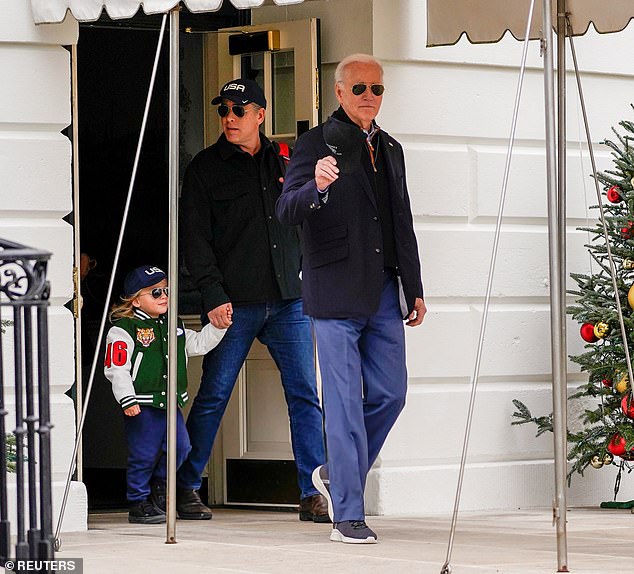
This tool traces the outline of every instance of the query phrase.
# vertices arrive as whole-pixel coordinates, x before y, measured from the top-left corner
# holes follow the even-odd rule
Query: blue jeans
[[[237,306],[233,308],[233,323],[218,346],[209,352],[203,360],[203,371],[200,389],[194,400],[187,422],[192,448],[189,456],[178,472],[178,483],[182,488],[200,489],[202,472],[209,458],[220,423],[240,370],[255,339],[259,339],[267,347],[279,370],[289,413],[292,445],[298,472],[298,479],[302,498],[316,494],[311,478],[312,470],[325,462],[322,416],[317,393],[313,344],[309,319],[303,315],[301,299],[287,301]]]

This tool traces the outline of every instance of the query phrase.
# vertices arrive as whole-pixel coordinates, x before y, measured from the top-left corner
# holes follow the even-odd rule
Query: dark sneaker
[[[360,544],[373,544],[377,542],[377,536],[367,525],[364,521],[342,521],[344,522],[335,523],[330,538],[331,541],[337,541],[345,543]]]
[[[190,489],[177,489],[177,493],[176,506],[179,518],[186,520],[208,520],[212,518],[212,512],[208,507],[203,504],[197,491]]]
[[[154,505],[154,506],[160,510],[164,513],[166,512],[166,483],[161,480],[152,480],[151,487],[150,500]]]
[[[129,508],[129,513],[128,520],[130,523],[149,524],[161,524],[166,522],[166,518],[164,513],[156,507],[154,505],[150,500],[144,500],[144,501],[132,503]]]
[[[332,523],[334,520],[334,514],[331,496],[330,493],[330,485],[327,465],[321,465],[314,469],[312,476],[312,481],[315,487],[325,498],[327,502],[328,515]]]
[[[311,496],[303,498],[300,502],[299,520],[304,521],[312,521],[318,523],[327,523],[331,522],[328,512],[328,505],[327,500],[322,494],[316,494]]]

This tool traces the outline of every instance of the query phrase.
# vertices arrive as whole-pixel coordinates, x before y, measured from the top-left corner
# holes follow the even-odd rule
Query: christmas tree
[[[623,470],[631,471],[634,458],[634,403],[630,403],[631,385],[615,292],[619,299],[629,353],[634,356],[634,233],[634,122],[624,121],[619,124],[624,131],[623,136],[615,129],[616,140],[602,142],[612,150],[613,168],[597,174],[597,179],[603,187],[603,218],[598,204],[590,207],[599,211],[599,219],[594,227],[580,229],[590,234],[590,243],[586,246],[592,259],[591,274],[570,273],[579,289],[568,292],[576,297],[576,304],[568,307],[567,312],[580,323],[580,336],[587,342],[583,354],[569,357],[588,374],[588,381],[569,397],[569,401],[581,401],[578,420],[569,420],[568,440],[569,482],[574,473],[583,474],[589,465],[595,468],[616,464],[620,467],[615,494]],[[552,415],[535,417],[522,402],[515,400],[514,424],[534,423],[538,426],[537,436],[552,429]],[[611,265],[608,250],[612,256]]]

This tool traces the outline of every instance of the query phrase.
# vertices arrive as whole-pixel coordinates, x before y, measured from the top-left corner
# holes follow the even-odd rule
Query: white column
[[[71,16],[63,24],[38,26],[33,25],[30,3],[23,0],[4,0],[0,5],[0,159],[1,186],[0,191],[0,235],[7,239],[53,252],[48,274],[51,285],[51,304],[49,312],[49,342],[52,432],[52,466],[54,522],[57,516],[75,435],[74,404],[64,393],[74,382],[74,331],[72,314],[62,305],[73,297],[72,271],[73,259],[73,229],[61,219],[72,210],[71,177],[71,145],[67,137],[60,132],[71,123],[70,94],[70,53],[61,46],[77,43],[79,25]],[[72,487],[64,530],[85,530],[87,518],[87,500],[84,484],[76,483]],[[9,410],[14,399],[10,379],[5,382]]]

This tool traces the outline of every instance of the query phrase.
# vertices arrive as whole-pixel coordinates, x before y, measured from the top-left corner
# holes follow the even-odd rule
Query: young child
[[[119,304],[113,305],[110,317],[113,325],[107,334],[104,373],[112,385],[113,393],[123,410],[128,449],[127,496],[130,505],[128,521],[133,523],[156,524],[165,522],[166,451],[167,447],[167,410],[168,302],[168,287],[165,273],[157,267],[143,266],[132,270],[124,279],[124,293]],[[208,324],[199,333],[185,328],[179,318],[177,332],[178,365],[177,390],[178,405],[182,407],[188,401],[186,365],[188,356],[205,354],[219,343],[226,331]],[[184,462],[191,448],[181,409],[177,413],[177,468]]]

